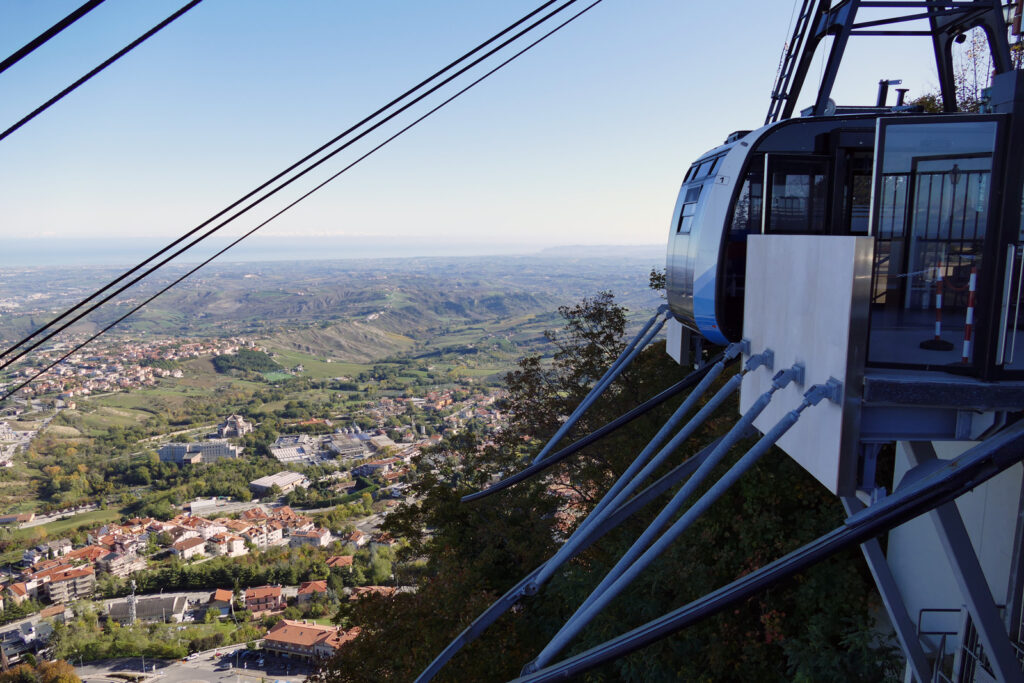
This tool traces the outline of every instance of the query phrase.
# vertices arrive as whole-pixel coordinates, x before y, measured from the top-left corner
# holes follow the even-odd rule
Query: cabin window
[[[767,155],[766,177],[768,184],[768,204],[764,232],[780,234],[826,234],[827,178],[828,160],[809,157]]]
[[[762,219],[761,215],[763,195],[763,171],[759,164],[755,162],[744,180],[733,210],[731,232],[738,234],[760,233]]]
[[[690,234],[697,205],[702,189],[703,185],[697,185],[687,189],[684,198],[684,202],[681,210],[679,222],[677,229],[677,234]]]
[[[860,152],[848,155],[846,159],[846,173],[843,211],[844,210],[846,230],[850,234],[868,235],[870,224],[869,219],[873,166],[872,154]]]
[[[709,176],[715,173],[719,165],[719,163],[723,157],[719,156],[711,160],[711,165],[707,173]]]

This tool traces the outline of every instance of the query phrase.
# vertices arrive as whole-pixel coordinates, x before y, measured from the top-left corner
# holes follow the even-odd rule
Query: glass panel
[[[677,233],[682,234],[689,234],[691,231],[697,204],[703,185],[698,185],[687,189],[680,215],[679,223],[677,227]]]
[[[721,320],[723,327],[722,331],[727,337],[734,338],[739,336],[742,331],[739,325],[743,315],[743,298],[744,294],[747,234],[761,233],[764,170],[763,157],[758,156],[751,159],[748,172],[743,182],[734,207],[731,225],[722,255],[723,263],[718,285],[718,299],[721,303],[723,314]],[[723,325],[737,325],[735,329],[731,327],[727,329]]]
[[[976,305],[976,285],[982,273],[982,254],[987,231],[993,150],[996,134],[995,121],[976,122],[886,125],[880,167],[876,244],[869,352],[870,362],[920,366],[965,365],[972,360]]]
[[[826,233],[825,214],[827,198],[827,164],[823,161],[769,157],[770,204],[766,232],[785,234],[822,234]]]
[[[845,189],[844,204],[847,232],[851,234],[869,234],[869,217],[872,174],[872,154],[852,154],[847,157],[847,173]]]
[[[1005,306],[1002,355],[1005,370],[1024,370],[1024,188],[1022,188],[1019,240],[1020,244],[1008,246],[1007,275],[1004,285],[1005,292],[1004,301]]]
[[[1006,301],[1006,310],[1004,315],[1003,344],[1002,350],[1003,367],[1008,370],[1024,370],[1024,246],[1010,246],[1012,252],[1007,260],[1007,266],[1009,270],[1005,284]]]

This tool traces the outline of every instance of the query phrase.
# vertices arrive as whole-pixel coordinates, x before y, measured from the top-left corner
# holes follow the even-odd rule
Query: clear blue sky
[[[793,4],[786,1],[606,0],[587,15],[267,228],[267,233],[312,240],[320,234],[545,246],[557,244],[656,244],[664,241],[676,189],[689,162],[735,129],[757,127],[763,120]],[[539,0],[376,0],[207,0],[0,145],[0,238],[170,237],[185,231],[424,76],[539,4]],[[0,127],[5,127],[181,5],[185,0],[110,0],[0,77]],[[840,103],[873,103],[879,77],[903,77],[913,93],[935,87],[926,40],[855,42],[835,95]],[[0,6],[0,56],[6,56],[80,4],[81,0],[5,0]]]

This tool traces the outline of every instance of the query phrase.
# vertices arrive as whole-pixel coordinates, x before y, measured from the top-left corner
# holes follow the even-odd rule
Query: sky
[[[557,245],[664,244],[677,188],[690,162],[734,130],[761,126],[792,14],[792,0],[705,2],[690,0],[605,0],[587,14],[263,229],[251,244],[269,254],[287,241],[329,257],[345,257],[347,245],[373,243],[381,253],[511,253]],[[44,259],[47,252],[75,253],[116,247],[119,261],[195,226],[426,76],[540,4],[540,0],[376,0],[207,0],[0,144],[0,238],[20,260]],[[109,0],[0,76],[0,127],[6,127],[182,5],[185,0]],[[936,88],[927,39],[880,40],[864,38],[853,40],[833,97],[841,104],[873,104],[879,78],[902,78],[913,95]],[[0,56],[7,56],[80,4],[81,0],[5,0],[0,5]],[[211,244],[221,246],[384,138],[382,129],[229,228]],[[426,110],[422,105],[400,119],[406,122]]]

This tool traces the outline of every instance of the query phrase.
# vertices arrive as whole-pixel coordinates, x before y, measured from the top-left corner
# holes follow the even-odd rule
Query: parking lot
[[[264,657],[262,652],[249,652],[242,646],[194,655],[187,661],[145,660],[145,680],[139,683],[262,683],[264,679],[286,681],[290,683],[301,683],[310,672],[308,665],[292,660],[275,657]],[[143,662],[141,657],[134,657],[90,663],[75,668],[83,683],[125,683],[125,674],[138,676],[143,673]]]

